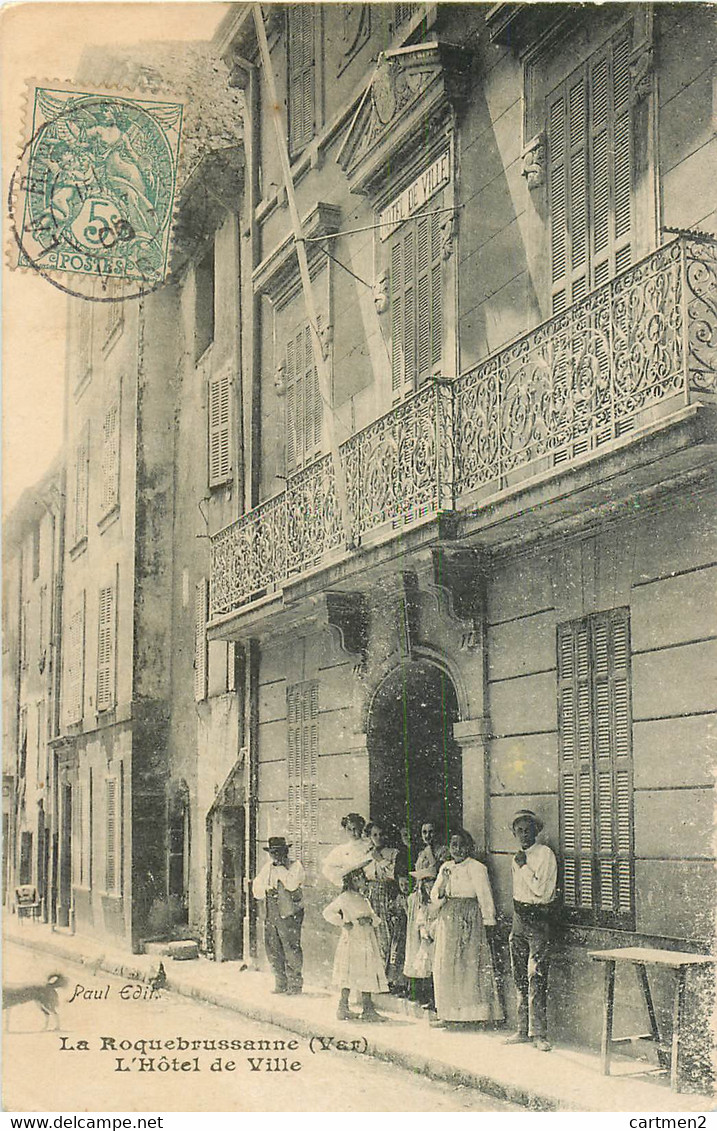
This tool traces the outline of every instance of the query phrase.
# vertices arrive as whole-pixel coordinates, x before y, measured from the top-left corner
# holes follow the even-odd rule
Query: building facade
[[[55,913],[62,879],[58,852],[57,821],[61,800],[57,790],[52,743],[59,730],[59,678],[61,659],[61,612],[64,523],[64,466],[59,458],[34,488],[26,490],[4,523],[3,592],[3,902],[10,912],[14,908],[16,889],[22,885],[34,890],[35,913],[48,922]]]
[[[334,942],[320,915],[329,895],[320,860],[341,838],[340,817],[353,809],[397,826],[432,818],[469,828],[487,865],[502,916],[510,912],[511,814],[526,805],[539,812],[560,864],[562,930],[551,1001],[555,1033],[588,1044],[598,1041],[600,983],[587,949],[639,943],[692,949],[707,945],[713,908],[712,795],[707,747],[715,704],[704,679],[715,647],[707,597],[714,557],[709,474],[714,408],[714,214],[705,173],[714,144],[709,113],[714,36],[707,6],[613,5],[269,5],[265,22],[319,322],[316,330],[332,380],[329,394],[319,384],[264,74],[251,9],[239,7],[228,14],[216,40],[247,102],[247,220],[242,232],[241,417],[233,431],[241,446],[240,518],[212,534],[208,639],[240,644],[245,654],[248,865],[268,835],[287,834],[308,870],[305,946],[309,977],[328,980]],[[338,434],[340,471],[329,442],[328,413]]]

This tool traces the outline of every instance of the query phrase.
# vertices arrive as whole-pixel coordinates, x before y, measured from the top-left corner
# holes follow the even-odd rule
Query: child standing
[[[336,1018],[346,1020],[356,1017],[349,1009],[349,995],[352,990],[362,992],[362,1021],[385,1021],[375,1008],[372,998],[373,993],[387,992],[388,988],[375,930],[380,921],[366,898],[366,879],[362,869],[354,867],[348,869],[343,876],[343,889],[340,895],[324,909],[323,916],[329,923],[342,929],[336,952],[333,970],[333,983],[341,989]]]
[[[408,899],[410,895],[410,882],[409,875],[401,873],[396,875],[398,890],[391,907],[389,954],[387,969],[387,976],[390,992],[395,995],[405,996],[408,988],[408,983],[404,971],[406,944]]]
[[[416,881],[416,888],[408,898],[408,916],[404,973],[411,981],[415,996],[415,1000],[431,1011],[435,1011],[432,974],[433,970],[434,935],[435,923],[439,910],[430,900],[431,891],[436,877],[436,871],[430,867],[423,867],[410,873]]]

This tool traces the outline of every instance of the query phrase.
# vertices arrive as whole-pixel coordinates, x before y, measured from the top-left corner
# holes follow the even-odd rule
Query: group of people
[[[431,1012],[435,1026],[505,1019],[495,972],[492,938],[496,917],[488,870],[475,856],[473,839],[465,829],[453,830],[447,845],[441,840],[436,823],[427,819],[421,826],[421,847],[414,861],[409,828],[400,830],[400,845],[391,845],[386,825],[351,812],[341,820],[347,839],[330,852],[321,866],[324,877],[342,891],[323,910],[325,920],[341,930],[334,961],[333,983],[340,991],[337,1018],[385,1021],[374,1005],[373,994],[391,992],[415,998]],[[547,985],[552,912],[556,894],[557,864],[553,850],[537,841],[543,823],[532,810],[519,810],[511,826],[519,847],[512,860],[513,918],[509,941],[512,972],[517,994],[517,1030],[508,1043],[531,1043],[545,1052],[550,1048],[547,1038]],[[275,975],[275,993],[297,994],[302,992],[301,928],[304,915],[301,888],[305,878],[302,862],[289,860],[289,845],[283,837],[270,837],[266,849],[270,859],[253,882],[253,896],[266,902],[265,947]],[[350,994],[360,995],[361,1015],[353,1014],[350,1007]]]

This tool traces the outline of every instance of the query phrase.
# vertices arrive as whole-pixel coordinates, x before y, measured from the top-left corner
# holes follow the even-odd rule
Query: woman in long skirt
[[[474,849],[472,838],[465,830],[459,830],[450,839],[451,859],[442,865],[431,893],[431,900],[441,908],[436,926],[433,972],[437,1014],[440,1022],[466,1022],[503,1020],[504,1014],[497,990],[491,951],[485,929],[495,926],[495,911],[487,869],[470,855]]]
[[[369,861],[363,870],[368,881],[368,899],[379,921],[376,931],[378,943],[385,969],[388,968],[390,953],[390,926],[397,887],[395,880],[395,869],[398,850],[387,846],[384,829],[380,822],[370,822],[370,836]]]

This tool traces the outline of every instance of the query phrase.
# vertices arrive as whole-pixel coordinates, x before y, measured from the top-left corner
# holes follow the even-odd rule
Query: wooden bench
[[[609,1076],[611,1055],[615,1046],[638,1040],[647,1040],[655,1043],[660,1067],[669,1068],[671,1089],[679,1091],[678,1068],[686,979],[689,968],[702,967],[715,962],[713,956],[659,949],[636,947],[627,947],[610,950],[588,952],[591,959],[605,963],[604,978],[603,1021],[601,1051],[602,1072]],[[633,965],[636,969],[647,1009],[651,1032],[634,1037],[613,1038],[613,1023],[616,967],[618,963]],[[660,1040],[656,1016],[647,974],[647,965],[674,970],[675,978],[672,1018],[672,1037],[668,1053],[666,1044]]]

